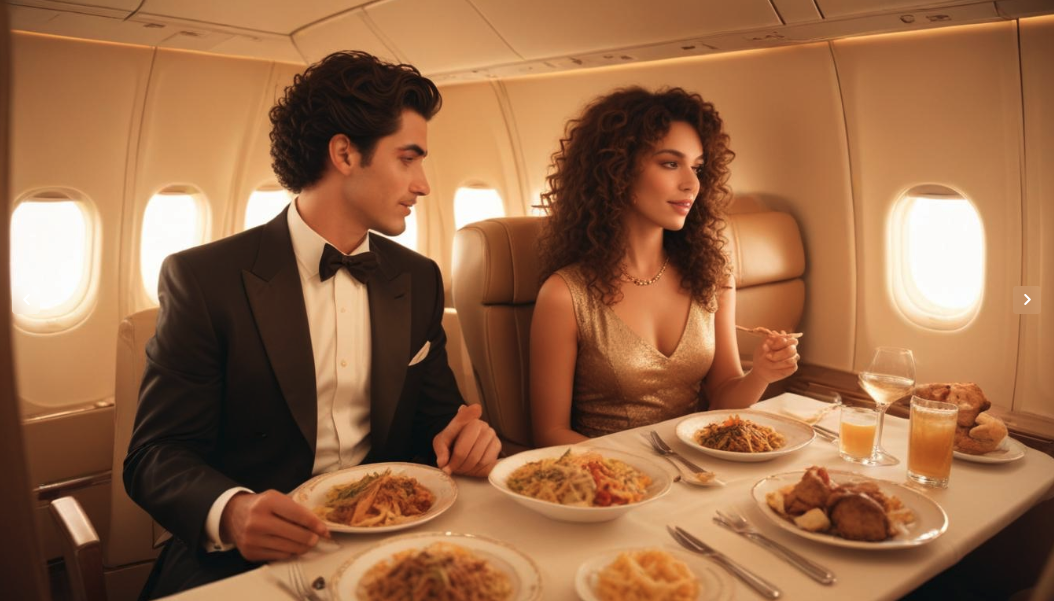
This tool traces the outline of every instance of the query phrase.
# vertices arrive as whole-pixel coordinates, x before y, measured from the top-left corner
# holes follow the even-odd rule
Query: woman
[[[744,376],[735,335],[735,289],[729,261],[723,250],[723,212],[729,200],[728,164],[734,156],[713,105],[679,88],[651,92],[637,87],[618,90],[591,103],[580,118],[570,122],[554,160],[543,204],[550,216],[540,242],[543,283],[537,297],[531,331],[530,384],[534,443],[540,446],[570,443],[711,408],[744,408],[758,401],[768,384],[797,371],[797,340],[781,335],[769,336],[754,352],[752,370]]]

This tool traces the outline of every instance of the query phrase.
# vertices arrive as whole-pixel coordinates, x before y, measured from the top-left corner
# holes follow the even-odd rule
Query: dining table
[[[400,532],[381,534],[334,534],[334,539],[304,555],[299,561],[308,583],[321,576],[331,581],[357,557],[395,537],[418,532],[449,532],[476,535],[503,542],[532,560],[541,578],[540,600],[578,600],[575,583],[578,568],[595,556],[619,549],[676,548],[666,525],[677,525],[780,588],[782,599],[898,599],[954,564],[1041,501],[1054,496],[1054,458],[1029,448],[1020,459],[1004,463],[978,463],[954,459],[947,489],[909,485],[907,475],[909,420],[887,415],[882,440],[885,449],[900,459],[899,465],[867,467],[842,460],[836,442],[817,437],[800,449],[763,462],[728,461],[705,454],[677,437],[675,429],[681,418],[588,440],[583,446],[628,452],[659,464],[673,479],[681,474],[667,459],[654,452],[642,434],[654,429],[675,451],[717,475],[724,485],[698,488],[675,480],[666,494],[607,522],[575,523],[552,520],[516,502],[485,479],[456,476],[457,499],[449,509],[428,522]],[[813,466],[846,471],[911,487],[939,505],[947,515],[947,530],[924,544],[902,548],[847,548],[805,538],[775,524],[751,493],[755,484],[773,475],[801,471]],[[241,599],[286,601],[292,598],[282,563],[273,563],[237,576],[183,592],[173,597],[182,601]],[[714,522],[715,511],[736,510],[766,536],[832,571],[837,582],[823,585],[760,546]],[[753,405],[750,409],[799,418],[822,415],[817,424],[837,431],[839,411],[819,412],[830,404],[792,393],[785,393]],[[757,592],[731,577],[731,597],[741,600],[761,599]],[[326,601],[338,601],[331,590],[323,590],[318,597]]]

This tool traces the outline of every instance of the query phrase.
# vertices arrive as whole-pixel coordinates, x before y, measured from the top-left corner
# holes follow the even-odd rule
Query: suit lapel
[[[315,367],[302,286],[289,232],[286,212],[288,208],[263,227],[258,254],[252,270],[243,272],[243,280],[251,309],[268,357],[283,395],[298,426],[314,454],[317,434],[317,397]]]
[[[375,451],[385,446],[404,383],[410,352],[410,273],[403,271],[383,249],[383,244],[377,244],[378,238],[371,233],[371,250],[377,253],[379,268],[367,285],[371,323],[371,432],[372,446]]]

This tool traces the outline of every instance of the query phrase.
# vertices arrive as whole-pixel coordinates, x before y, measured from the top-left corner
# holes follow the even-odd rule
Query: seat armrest
[[[61,539],[65,564],[69,577],[71,594],[74,601],[106,601],[106,593],[103,572],[101,543],[97,532],[80,504],[75,498],[66,496],[56,499],[50,503],[49,509],[58,529]]]

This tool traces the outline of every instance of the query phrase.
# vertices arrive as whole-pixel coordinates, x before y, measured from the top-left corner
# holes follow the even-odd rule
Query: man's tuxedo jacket
[[[163,264],[159,284],[160,307],[155,337],[146,346],[147,361],[129,453],[124,463],[124,482],[129,495],[179,540],[182,569],[196,569],[185,561],[193,559],[202,566],[226,560],[207,557],[202,548],[204,524],[211,505],[222,492],[239,485],[260,492],[273,488],[286,493],[310,478],[314,461],[317,415],[316,374],[300,276],[290,237],[285,211],[267,224],[221,240],[172,255]],[[367,284],[371,325],[370,462],[433,458],[432,440],[463,404],[447,359],[442,321],[444,292],[437,264],[387,239],[371,234],[370,245],[380,264]],[[431,345],[426,358],[412,366],[408,365],[427,341]]]

